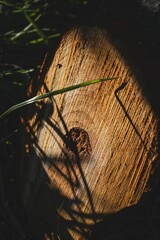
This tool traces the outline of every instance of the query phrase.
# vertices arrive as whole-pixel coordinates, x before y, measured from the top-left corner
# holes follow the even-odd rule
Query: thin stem
[[[22,31],[17,33],[12,37],[11,38],[10,40],[12,41],[15,40],[28,32],[28,31],[33,25],[33,20],[30,24],[29,22],[29,25],[25,27]],[[41,14],[39,15],[35,18],[34,23],[41,17]],[[37,29],[36,30],[37,32]]]
[[[96,79],[89,81],[88,81],[75,85],[71,86],[61,89],[53,91],[48,92],[44,94],[36,96],[20,103],[14,105],[7,110],[2,114],[0,116],[0,120],[1,120],[9,114],[14,111],[27,105],[37,102],[42,99],[52,97],[56,95],[64,93],[70,91],[80,88],[88,86],[94,84],[102,82],[117,79],[121,77],[113,77],[111,78]]]
[[[29,14],[25,11],[23,10],[24,15],[27,20],[31,25],[32,23],[32,26],[36,29],[37,33],[43,40],[45,44],[48,44],[48,40],[44,33],[43,32],[37,25],[35,22],[36,21],[33,21]]]

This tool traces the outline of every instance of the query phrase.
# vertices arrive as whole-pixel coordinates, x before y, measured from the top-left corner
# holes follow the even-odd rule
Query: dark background
[[[155,112],[159,118],[160,112],[159,104],[160,92],[159,83],[160,73],[160,1],[147,0],[92,0],[88,1],[82,0],[36,0],[32,1],[26,0],[22,1],[0,1],[0,42],[1,40],[0,49],[0,113],[4,112],[7,108],[21,101],[26,99],[26,90],[31,80],[38,72],[46,52],[50,52],[54,53],[64,33],[73,26],[85,25],[86,26],[96,25],[107,29],[114,38],[118,38],[128,50],[128,60],[131,65],[134,61],[139,64],[142,74],[146,79],[144,84],[142,76],[140,83],[145,96],[151,104]],[[0,219],[0,239],[10,240],[17,239],[36,239],[30,228],[25,217],[20,191],[19,165],[21,154],[21,149],[23,130],[23,126],[20,121],[20,117],[23,112],[28,110],[26,108],[13,113],[6,118],[0,121]],[[155,173],[156,182],[151,192],[144,195],[138,205],[122,211],[117,214],[110,216],[93,229],[92,239],[160,239],[160,210],[159,169]],[[29,15],[31,20],[26,17]]]

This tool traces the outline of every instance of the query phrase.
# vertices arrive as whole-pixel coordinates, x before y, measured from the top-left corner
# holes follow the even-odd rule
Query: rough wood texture
[[[108,214],[137,203],[142,195],[158,153],[157,126],[157,120],[149,104],[145,99],[139,87],[134,73],[125,60],[125,50],[123,58],[116,49],[116,42],[112,41],[106,31],[95,28],[81,28],[74,29],[64,36],[46,75],[42,84],[40,81],[38,94],[76,84],[93,79],[120,76],[119,80],[114,80],[72,91],[38,103],[28,117],[25,140],[25,158],[23,164],[23,196],[28,218],[33,228],[41,237],[46,233],[56,239],[86,239],[89,234],[90,227]],[[30,86],[29,92],[33,91]]]

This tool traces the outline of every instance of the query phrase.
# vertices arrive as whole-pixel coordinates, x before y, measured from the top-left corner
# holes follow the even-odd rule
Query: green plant
[[[80,88],[88,86],[94,84],[102,82],[119,78],[120,77],[112,77],[110,78],[96,79],[89,81],[84,82],[79,84],[67,87],[59,90],[51,91],[41,95],[36,96],[18,104],[14,105],[11,107],[6,111],[2,114],[0,116],[0,120],[1,120],[9,114],[17,109],[21,108],[25,106],[36,102],[40,100],[45,98],[49,98],[54,96],[60,94],[70,91]]]
[[[48,2],[43,2],[43,4],[40,0],[28,1],[30,0],[26,0],[24,1],[18,1],[14,2],[14,5],[12,2],[4,1],[0,1],[1,7],[3,11],[3,16],[7,17],[11,20],[13,20],[12,24],[8,24],[7,29],[4,30],[3,36],[3,40],[9,42],[13,44],[16,44],[21,42],[26,45],[27,44],[34,44],[42,41],[45,45],[49,43],[49,39],[59,36],[60,34],[56,29],[45,27],[42,24],[43,18],[47,16],[45,16],[46,12],[45,12],[48,6]]]

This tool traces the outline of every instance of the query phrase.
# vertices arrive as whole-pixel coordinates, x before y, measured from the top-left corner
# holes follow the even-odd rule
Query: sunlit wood
[[[22,167],[23,177],[23,195],[25,208],[32,228],[41,236],[48,233],[49,238],[67,240],[72,239],[79,240],[86,239],[90,232],[90,226],[101,220],[108,214],[137,203],[142,195],[151,172],[153,163],[156,159],[158,153],[157,138],[157,120],[149,104],[143,95],[137,82],[137,77],[125,59],[116,48],[116,41],[111,40],[106,31],[95,28],[80,28],[72,30],[64,36],[44,79],[37,84],[38,93],[43,93],[94,79],[121,76],[121,78],[65,93],[48,100],[38,103],[23,121],[26,123],[25,148]],[[30,85],[29,94],[36,90]]]

